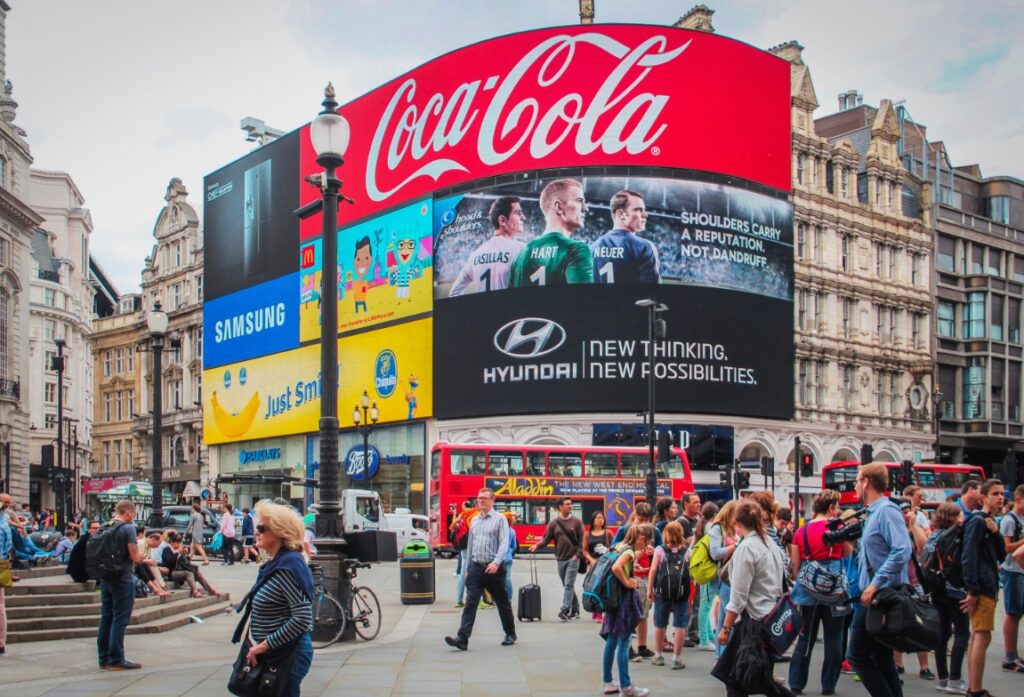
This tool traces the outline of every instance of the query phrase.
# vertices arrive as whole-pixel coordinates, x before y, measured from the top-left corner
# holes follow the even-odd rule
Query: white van
[[[421,541],[429,546],[429,520],[427,516],[414,514],[407,508],[398,508],[392,513],[386,513],[384,517],[386,524],[383,528],[396,533],[396,540],[399,551],[408,543],[414,541]]]

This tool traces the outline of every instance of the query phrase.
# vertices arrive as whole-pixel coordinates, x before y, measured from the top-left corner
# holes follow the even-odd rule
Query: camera
[[[867,508],[863,508],[853,514],[840,516],[829,519],[826,524],[827,530],[822,536],[822,540],[825,544],[830,546],[859,540],[863,533],[864,518],[867,512]]]

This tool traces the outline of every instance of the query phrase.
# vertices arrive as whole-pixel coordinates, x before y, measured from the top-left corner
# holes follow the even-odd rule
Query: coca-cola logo
[[[675,60],[689,47],[693,39],[671,41],[666,35],[652,35],[632,46],[605,34],[590,31],[574,35],[558,33],[533,46],[506,74],[493,74],[456,85],[452,90],[432,92],[422,89],[415,74],[402,81],[389,99],[370,143],[365,171],[365,189],[372,201],[383,201],[424,176],[437,182],[444,174],[455,171],[467,173],[501,164],[524,151],[534,160],[541,160],[566,143],[582,158],[595,153],[635,155],[651,151],[670,125],[663,115],[671,95],[643,89],[649,74]],[[607,64],[581,59],[582,48],[596,48],[611,59]],[[543,106],[538,98],[542,90],[553,90],[560,98]],[[457,148],[463,142],[475,143],[475,148]],[[399,177],[383,184],[387,173]],[[598,83],[593,78],[594,70],[600,71]],[[591,85],[585,94],[580,85]]]

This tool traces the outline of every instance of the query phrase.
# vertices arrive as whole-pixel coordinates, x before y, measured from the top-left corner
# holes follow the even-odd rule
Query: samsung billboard
[[[722,36],[667,27],[636,25],[591,25],[540,29],[492,39],[445,54],[340,107],[353,132],[341,174],[353,203],[339,209],[340,346],[376,329],[434,316],[431,339],[434,371],[433,405],[420,404],[419,413],[442,418],[559,411],[634,411],[643,400],[645,351],[654,352],[659,410],[792,417],[792,216],[790,204],[790,65],[780,58]],[[231,330],[213,361],[227,365],[279,353],[275,366],[288,366],[292,354],[319,341],[321,217],[295,221],[290,212],[320,195],[302,179],[318,171],[307,125],[206,178],[206,273],[209,300],[228,300],[215,311]],[[646,317],[633,303],[646,296],[669,305],[669,341],[646,348]],[[248,312],[262,312],[265,342],[247,322]]]

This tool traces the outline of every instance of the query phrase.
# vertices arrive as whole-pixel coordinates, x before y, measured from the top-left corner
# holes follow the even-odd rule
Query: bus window
[[[582,476],[582,459],[580,454],[576,453],[549,453],[549,471],[551,476],[562,477],[578,477]]]
[[[586,470],[586,476],[593,478],[616,478],[618,475],[618,466],[616,453],[588,453],[585,458]]]
[[[521,453],[517,452],[496,452],[492,451],[489,456],[489,474],[497,476],[517,476],[522,475],[523,469],[523,458]]]
[[[441,451],[434,451],[431,455],[431,463],[430,476],[431,480],[437,480],[440,475],[440,471]]]
[[[648,462],[648,454],[622,453],[622,478],[643,478],[647,472]]]
[[[684,470],[681,458],[677,455],[673,454],[670,460],[667,464],[668,466],[667,477],[675,479],[684,478]]]
[[[451,464],[451,473],[468,475],[472,474],[481,475],[485,473],[485,455],[483,450],[457,450],[453,449],[450,454]]]
[[[919,486],[928,488],[937,486],[935,472],[930,469],[915,469],[916,478],[916,482]]]
[[[527,457],[527,476],[537,476],[542,477],[546,475],[545,456],[544,452],[530,452]]]
[[[558,515],[557,507],[557,501],[545,499],[538,500],[526,500],[527,516],[526,523],[537,525],[546,525],[552,519]]]
[[[858,472],[857,465],[833,468],[825,470],[825,488],[834,490],[841,493],[845,492],[854,491],[854,487]]]
[[[521,500],[510,500],[499,498],[495,501],[494,509],[502,513],[509,512],[514,513],[517,517],[517,522],[522,523],[526,522],[526,518],[525,514],[526,510],[525,502]]]

